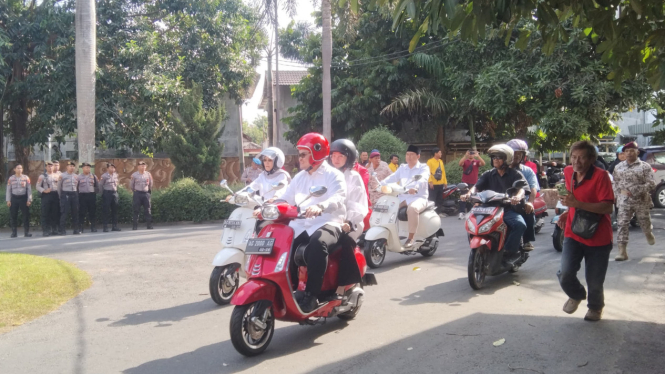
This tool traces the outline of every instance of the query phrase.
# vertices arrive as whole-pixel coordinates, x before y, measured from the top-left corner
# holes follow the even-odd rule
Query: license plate
[[[239,220],[225,220],[223,224],[223,228],[227,228],[236,229],[240,227],[241,225],[241,221]]]
[[[473,207],[471,211],[472,214],[483,214],[488,215],[493,213],[495,209],[496,208],[490,207]]]
[[[275,242],[275,238],[252,238],[248,240],[245,251],[246,254],[263,255],[267,255],[271,254]]]
[[[382,213],[388,212],[389,208],[389,206],[385,205],[376,205],[373,207],[373,211],[377,212]]]

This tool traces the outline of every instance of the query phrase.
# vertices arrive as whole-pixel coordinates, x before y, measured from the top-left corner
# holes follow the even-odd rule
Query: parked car
[[[650,164],[654,172],[654,178],[656,182],[656,187],[652,194],[653,201],[655,206],[661,208],[665,208],[665,146],[649,146],[640,149],[640,159]]]

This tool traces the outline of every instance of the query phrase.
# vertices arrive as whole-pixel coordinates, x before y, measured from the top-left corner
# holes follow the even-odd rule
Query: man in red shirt
[[[529,167],[533,170],[537,177],[538,175],[538,168],[536,164],[534,162],[530,161],[527,154],[526,156],[525,154],[525,160],[524,165]]]
[[[479,167],[485,166],[486,162],[482,159],[477,151],[472,149],[467,151],[458,164],[463,169],[462,182],[468,184],[470,189],[476,184],[478,180]],[[458,219],[460,220],[464,219],[467,207],[467,203],[460,200],[459,203],[459,214]]]
[[[581,260],[585,259],[585,275],[588,288],[588,311],[584,319],[588,321],[597,321],[601,319],[604,302],[603,285],[607,271],[613,236],[610,215],[613,209],[614,195],[611,180],[606,172],[594,166],[597,156],[595,147],[589,141],[582,141],[572,144],[570,151],[572,165],[563,169],[567,194],[560,197],[561,202],[570,209],[561,215],[557,224],[565,233],[560,269],[558,275],[562,289],[569,297],[563,308],[565,312],[571,314],[575,312],[582,300],[587,299],[587,292],[577,277],[577,273],[581,266]],[[583,210],[599,219],[596,231],[574,232],[572,226],[576,213]]]

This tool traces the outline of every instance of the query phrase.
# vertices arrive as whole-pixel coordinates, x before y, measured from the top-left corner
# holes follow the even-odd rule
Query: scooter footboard
[[[267,300],[272,303],[276,317],[284,315],[286,311],[282,301],[281,293],[277,285],[269,281],[254,279],[250,279],[249,281],[240,286],[234,295],[231,301],[231,304],[236,305],[247,305],[262,300]]]

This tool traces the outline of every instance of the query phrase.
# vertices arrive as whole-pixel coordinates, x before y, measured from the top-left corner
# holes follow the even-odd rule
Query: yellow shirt
[[[388,164],[388,166],[393,173],[399,168],[399,164],[395,164],[391,162],[391,163]]]
[[[445,169],[444,165],[442,160],[437,160],[434,158],[432,158],[427,161],[427,164],[430,170],[430,176],[428,182],[436,185],[440,185],[447,184]],[[442,172],[442,176],[441,180],[437,181],[434,177],[434,175],[440,166]]]

